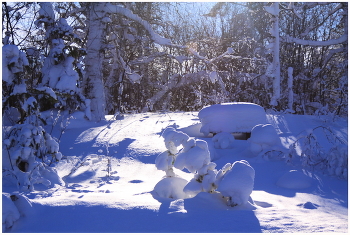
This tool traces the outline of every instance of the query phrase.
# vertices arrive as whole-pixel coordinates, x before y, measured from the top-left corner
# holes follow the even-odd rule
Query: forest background
[[[273,2],[211,3],[199,2],[191,3],[169,2],[127,2],[119,3],[61,2],[45,3],[23,2],[2,2],[3,49],[3,113],[11,118],[11,108],[17,108],[21,117],[16,123],[21,123],[36,110],[40,112],[51,109],[68,110],[70,114],[76,110],[84,111],[87,118],[94,121],[105,120],[105,115],[129,112],[162,111],[197,111],[207,105],[226,102],[252,102],[274,111],[299,114],[325,114],[347,116],[347,91],[348,77],[347,64],[348,2],[325,2],[317,3],[303,2],[281,3]],[[29,97],[34,97],[37,103],[30,103]]]

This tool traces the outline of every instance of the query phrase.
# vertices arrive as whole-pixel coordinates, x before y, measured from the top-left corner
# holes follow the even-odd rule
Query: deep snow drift
[[[197,113],[149,113],[125,115],[124,119],[116,120],[108,115],[105,123],[90,123],[83,120],[77,114],[71,121],[60,141],[60,150],[63,156],[56,169],[65,184],[48,188],[37,183],[33,192],[19,194],[17,188],[3,177],[3,231],[10,232],[182,232],[348,232],[348,181],[305,168],[296,162],[287,165],[284,160],[262,156],[251,150],[251,142],[244,140],[232,140],[227,144],[213,141],[213,138],[205,138],[200,131],[201,125]],[[226,164],[244,160],[255,170],[254,186],[247,204],[229,207],[221,194],[201,192],[194,197],[185,198],[176,192],[172,195],[155,193],[157,187],[162,188],[169,183],[161,180],[167,179],[164,170],[158,170],[155,163],[157,156],[175,146],[166,146],[161,135],[166,127],[170,126],[196,140],[206,142],[210,153],[210,161],[216,164],[216,169],[223,169]],[[325,117],[287,115],[267,115],[267,120],[275,129],[280,141],[280,149],[287,149],[303,131],[320,126],[326,126],[333,129],[338,136],[347,140],[347,119],[337,119],[334,123]],[[185,169],[181,171],[174,167],[173,172],[177,177],[176,186],[184,186],[193,179],[194,174]],[[52,136],[58,136],[60,127],[56,127]],[[12,201],[9,197],[16,193],[18,200]],[[319,141],[327,141],[319,136]],[[168,162],[164,161],[166,171]],[[296,152],[300,153],[300,149],[296,148]],[[6,217],[10,212],[12,217]],[[11,228],[6,230],[6,224]],[[23,205],[17,207],[15,203]],[[182,148],[178,145],[178,151]]]

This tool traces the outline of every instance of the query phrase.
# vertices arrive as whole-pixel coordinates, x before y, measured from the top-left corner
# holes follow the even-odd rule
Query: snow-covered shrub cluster
[[[326,174],[337,176],[337,177],[347,179],[348,177],[348,148],[346,141],[337,136],[332,130],[332,129],[321,126],[308,130],[301,134],[294,143],[290,145],[288,156],[286,158],[287,163],[296,164],[300,162],[303,167],[311,168],[313,169],[322,171]],[[297,153],[297,148],[300,148],[301,150],[300,154]],[[315,132],[323,130],[316,136]]]
[[[27,123],[22,124],[18,124],[12,127],[9,132],[7,137],[3,142],[3,169],[6,173],[4,174],[15,180],[20,190],[34,190],[34,184],[43,184],[48,187],[52,184],[61,183],[60,179],[54,167],[48,167],[53,166],[62,158],[62,154],[59,151],[59,144],[47,133],[45,131],[42,126],[37,126]]]
[[[4,45],[5,56],[3,62],[3,79],[6,83],[9,95],[3,100],[4,110],[11,110],[13,123],[9,124],[13,126],[3,133],[2,160],[3,158],[3,176],[12,181],[18,186],[20,190],[33,190],[33,185],[41,183],[47,186],[61,182],[54,168],[50,167],[62,158],[57,141],[53,139],[49,133],[47,133],[41,125],[43,120],[41,119],[39,111],[39,105],[37,99],[33,96],[35,92],[43,92],[55,100],[55,95],[50,88],[28,91],[25,81],[23,78],[24,67],[28,64],[23,53],[19,52],[18,47],[11,45]]]
[[[159,196],[170,197],[182,195],[183,198],[196,196],[199,192],[222,193],[223,197],[226,198],[228,205],[232,206],[241,205],[247,203],[250,195],[253,189],[255,173],[253,168],[244,160],[232,164],[227,163],[222,169],[218,171],[215,163],[211,161],[209,152],[207,142],[191,138],[186,134],[176,130],[172,127],[168,127],[163,133],[165,144],[168,150],[161,154],[156,159],[156,165],[157,169],[165,171],[167,177],[162,180],[155,186],[154,190]],[[174,167],[180,170],[186,169],[195,175],[190,183],[175,176],[173,168]],[[178,148],[181,144],[183,148],[179,152]]]

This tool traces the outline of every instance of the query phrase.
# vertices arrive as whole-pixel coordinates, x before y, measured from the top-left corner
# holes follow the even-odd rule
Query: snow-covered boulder
[[[230,206],[245,205],[248,201],[251,193],[252,193],[254,185],[255,171],[249,164],[246,160],[240,160],[242,161],[237,161],[233,163],[231,169],[227,170],[227,172],[223,175],[222,180],[218,182],[218,186],[217,190],[227,199],[227,204]],[[223,168],[228,168],[226,164]]]
[[[233,133],[237,132],[250,133],[253,127],[259,124],[266,124],[266,114],[263,108],[255,103],[238,102],[230,103],[217,104],[205,107],[197,114],[202,124],[200,132],[207,136],[211,133],[215,133],[226,132]]]
[[[250,141],[250,147],[252,152],[257,154],[266,149],[273,149],[281,146],[281,142],[279,137],[275,129],[271,124],[267,124],[263,125],[264,124],[261,124],[254,126],[251,132],[251,136],[248,140],[249,143]]]
[[[224,149],[231,148],[233,143],[235,139],[231,133],[223,132],[216,134],[212,139],[212,140],[214,143],[214,147],[218,149]]]

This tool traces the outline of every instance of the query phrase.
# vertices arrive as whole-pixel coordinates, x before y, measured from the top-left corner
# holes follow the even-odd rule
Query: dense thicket
[[[7,66],[12,72],[11,79],[3,75],[3,108],[17,107],[20,111],[21,104],[14,97],[33,96],[37,98],[41,110],[57,108],[64,110],[82,109],[90,120],[102,120],[105,114],[114,114],[118,112],[133,112],[171,110],[198,110],[206,105],[217,103],[239,101],[254,102],[266,108],[300,114],[326,114],[347,115],[347,3],[241,3],[155,3],[150,2],[98,3],[54,3],[50,4],[32,3],[4,3],[2,9],[3,45],[15,45],[26,55],[28,62],[21,71],[16,71],[10,62]],[[22,84],[26,86],[26,92],[13,91],[15,87]],[[50,95],[51,89],[57,96]],[[19,122],[23,122],[24,114]]]

